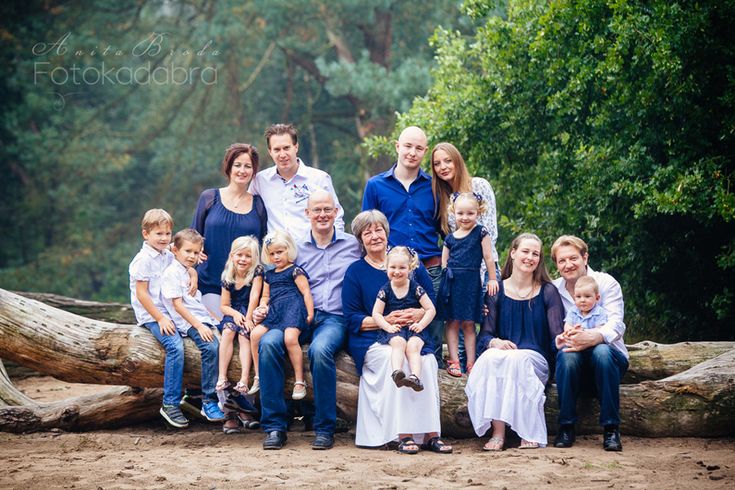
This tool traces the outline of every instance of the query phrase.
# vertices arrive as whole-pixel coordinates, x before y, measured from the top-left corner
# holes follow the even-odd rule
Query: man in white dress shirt
[[[343,212],[333,187],[331,177],[326,172],[306,165],[298,156],[298,132],[292,124],[275,124],[266,129],[265,136],[269,153],[275,165],[258,173],[250,186],[250,192],[261,196],[267,209],[268,217],[268,231],[286,230],[296,240],[308,233],[310,229],[309,220],[304,216],[309,195],[316,190],[321,189],[331,193],[338,211],[334,226],[340,232],[344,230]]]
[[[576,404],[578,396],[585,383],[594,385],[600,404],[600,423],[603,427],[603,448],[607,451],[622,451],[619,429],[619,388],[620,382],[628,367],[628,352],[622,338],[626,328],[623,321],[624,307],[622,292],[619,283],[609,274],[592,270],[588,265],[588,248],[586,243],[578,237],[566,235],[557,238],[551,249],[551,256],[561,276],[553,282],[559,290],[566,312],[574,306],[574,288],[578,278],[587,275],[596,280],[601,298],[599,303],[608,315],[608,321],[604,325],[591,329],[577,328],[559,335],[555,341],[559,350],[556,365],[556,379],[560,411],[559,416],[560,427],[554,442],[555,447],[571,447],[575,440],[574,425],[577,421]]]

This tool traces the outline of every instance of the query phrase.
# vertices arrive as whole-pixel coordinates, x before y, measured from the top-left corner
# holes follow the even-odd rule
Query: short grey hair
[[[387,218],[381,211],[374,209],[361,212],[354,218],[351,225],[352,234],[358,239],[363,255],[366,251],[361,236],[363,232],[371,226],[375,224],[382,226],[386,233],[386,238],[388,238],[390,231],[390,227]]]

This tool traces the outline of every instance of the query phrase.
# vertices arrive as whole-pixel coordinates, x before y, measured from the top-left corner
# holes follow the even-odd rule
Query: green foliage
[[[473,173],[487,177],[496,189],[503,245],[520,231],[536,231],[548,245],[561,233],[581,235],[591,245],[591,267],[608,271],[621,281],[626,298],[629,340],[646,336],[667,340],[734,338],[730,326],[735,318],[732,275],[735,264],[735,199],[732,186],[735,125],[734,35],[735,1],[675,2],[666,1],[634,2],[587,0],[556,2],[508,1],[503,15],[490,15],[498,2],[474,0],[465,3],[468,13],[484,22],[471,38],[447,29],[437,29],[433,41],[439,66],[433,70],[434,83],[427,96],[415,99],[410,111],[399,116],[397,127],[415,123],[427,129],[433,142],[452,141],[462,150]],[[377,153],[385,141],[372,138],[367,147]]]

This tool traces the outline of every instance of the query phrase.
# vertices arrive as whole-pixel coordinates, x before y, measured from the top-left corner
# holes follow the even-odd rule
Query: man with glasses
[[[308,354],[312,378],[315,410],[313,425],[316,437],[312,445],[313,449],[328,449],[333,446],[336,423],[336,372],[335,357],[345,344],[346,334],[342,310],[341,292],[343,279],[348,266],[360,258],[360,247],[355,237],[338,230],[335,225],[339,210],[334,198],[327,190],[317,190],[310,193],[304,213],[310,225],[310,230],[297,240],[298,251],[297,264],[307,272],[315,309],[314,319],[309,329],[304,331],[300,339],[301,343],[309,342]],[[260,373],[262,414],[261,422],[267,435],[263,449],[280,449],[286,441],[286,431],[290,417],[287,404],[283,397],[285,352],[282,333],[274,328],[264,335],[260,342]]]

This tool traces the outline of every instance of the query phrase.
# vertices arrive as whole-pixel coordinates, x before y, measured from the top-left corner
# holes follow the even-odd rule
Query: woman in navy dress
[[[228,185],[222,188],[207,189],[201,193],[191,227],[197,230],[204,238],[204,250],[200,257],[200,263],[197,267],[198,277],[198,287],[202,294],[202,301],[215,318],[221,320],[223,315],[221,309],[221,276],[228,258],[231,244],[237,237],[253,235],[261,242],[267,231],[267,212],[262,199],[249,193],[248,189],[258,170],[259,160],[257,149],[250,144],[236,143],[227,148],[222,164],[222,170],[228,180]]]
[[[554,338],[563,331],[563,305],[558,291],[549,279],[543,260],[542,243],[535,234],[522,234],[515,238],[511,245],[508,258],[502,272],[502,280],[498,294],[486,297],[488,313],[477,340],[478,351],[482,352],[469,376],[465,390],[468,398],[468,408],[475,432],[481,437],[491,428],[493,434],[483,448],[489,451],[500,451],[504,448],[506,428],[509,424],[521,438],[521,449],[537,448],[548,444],[544,412],[545,386],[555,351]]]

